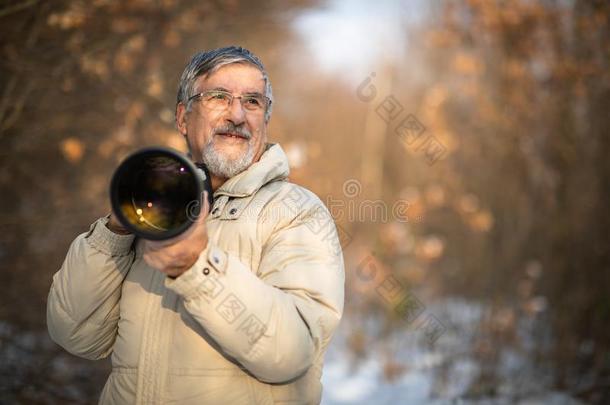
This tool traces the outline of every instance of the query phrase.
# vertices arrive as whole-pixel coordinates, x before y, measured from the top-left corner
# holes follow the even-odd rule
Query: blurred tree
[[[537,343],[538,357],[554,367],[557,386],[577,393],[586,399],[601,403],[608,400],[607,380],[610,374],[610,342],[608,286],[610,282],[610,220],[608,215],[610,167],[607,158],[610,145],[608,112],[610,105],[610,7],[605,1],[551,2],[545,1],[471,1],[465,2],[449,1],[441,7],[443,23],[429,30],[425,39],[431,47],[427,63],[434,68],[434,81],[448,94],[427,119],[458,137],[456,149],[447,161],[448,171],[459,174],[459,187],[487,206],[493,218],[493,227],[482,241],[475,234],[463,241],[463,230],[451,223],[443,226],[447,239],[454,242],[448,248],[447,256],[457,256],[463,264],[461,274],[446,272],[445,284],[457,292],[469,291],[494,306],[515,308],[521,316],[534,315],[541,321],[549,315],[554,336],[550,349],[543,339]],[[457,202],[463,213],[480,211],[477,205],[463,199]],[[440,182],[451,189],[451,175]],[[482,216],[472,224],[476,227],[486,223]]]

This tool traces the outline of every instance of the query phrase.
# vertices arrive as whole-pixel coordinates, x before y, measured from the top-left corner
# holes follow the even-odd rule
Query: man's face
[[[264,108],[260,112],[243,109],[240,99],[234,99],[231,105],[223,110],[209,109],[201,98],[194,98],[191,111],[187,112],[182,102],[177,107],[177,122],[179,131],[186,137],[193,160],[198,163],[205,163],[213,175],[223,178],[230,178],[244,170],[259,159],[265,146],[267,126],[264,117]],[[199,77],[195,82],[193,95],[210,90],[224,90],[237,97],[244,94],[258,93],[264,95],[265,84],[261,71],[249,64],[235,63],[223,66],[210,75]]]

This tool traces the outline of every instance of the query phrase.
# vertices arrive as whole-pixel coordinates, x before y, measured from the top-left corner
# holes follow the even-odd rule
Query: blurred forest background
[[[95,403],[109,370],[109,361],[88,362],[65,353],[47,337],[45,317],[47,291],[72,239],[109,210],[108,182],[120,159],[141,146],[160,144],[186,149],[173,124],[177,84],[184,65],[195,51],[234,44],[247,47],[261,58],[270,74],[276,101],[270,127],[270,140],[281,143],[291,160],[292,180],[313,190],[329,205],[341,233],[347,272],[345,317],[328,353],[324,379],[324,403],[480,403],[610,403],[610,214],[610,4],[604,0],[334,1],[58,0],[0,0],[0,258],[2,277],[0,300],[0,403],[48,404]]]

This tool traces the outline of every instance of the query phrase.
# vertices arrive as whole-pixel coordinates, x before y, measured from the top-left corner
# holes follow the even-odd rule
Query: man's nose
[[[241,99],[234,98],[228,110],[228,115],[227,119],[235,125],[239,125],[245,122],[245,112],[243,108],[241,103]]]

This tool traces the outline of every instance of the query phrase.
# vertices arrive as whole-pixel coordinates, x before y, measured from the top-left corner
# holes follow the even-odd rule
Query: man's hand
[[[119,221],[117,220],[116,216],[113,211],[110,215],[109,220],[106,225],[106,227],[116,234],[125,235],[131,234],[130,233],[127,229],[123,227]]]
[[[146,263],[150,266],[173,278],[178,277],[192,266],[196,261],[203,250],[207,247],[208,241],[208,236],[205,222],[209,209],[209,205],[207,197],[207,192],[204,192],[203,202],[203,206],[197,219],[188,230],[174,238],[162,241],[156,241],[144,240],[144,253],[143,257]]]

